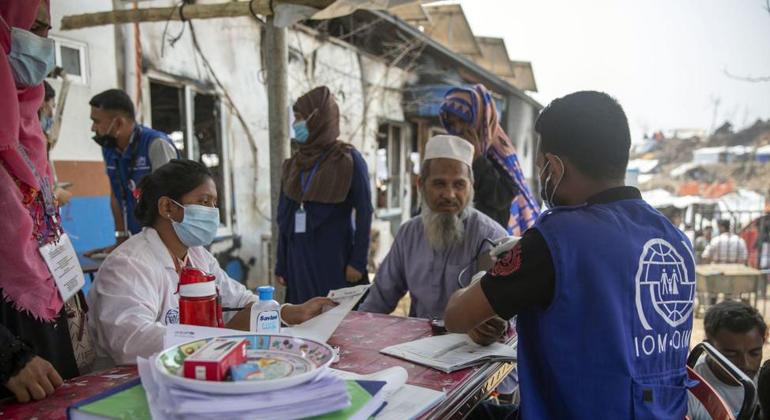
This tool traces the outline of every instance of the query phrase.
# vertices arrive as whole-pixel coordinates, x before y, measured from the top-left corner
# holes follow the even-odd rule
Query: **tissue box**
[[[246,361],[246,340],[241,338],[215,338],[184,360],[183,365],[184,377],[201,380],[218,381],[224,381],[231,366],[241,364]]]

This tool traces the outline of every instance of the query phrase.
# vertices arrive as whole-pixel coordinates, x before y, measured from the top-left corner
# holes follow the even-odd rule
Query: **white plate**
[[[250,362],[261,364],[261,372],[254,375],[252,380],[238,381],[206,381],[183,377],[183,360],[214,338],[200,339],[168,348],[159,354],[156,360],[156,367],[167,380],[174,384],[188,389],[202,392],[226,394],[240,394],[278,390],[301,384],[311,380],[321,373],[332,363],[334,356],[333,350],[326,344],[313,340],[283,335],[268,335],[246,334],[226,336],[232,338],[242,338],[247,340],[247,357]]]

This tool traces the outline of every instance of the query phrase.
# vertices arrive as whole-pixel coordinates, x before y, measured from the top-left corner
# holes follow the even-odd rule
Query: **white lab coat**
[[[179,316],[177,288],[178,276],[170,253],[154,228],[144,228],[142,232],[132,237],[112,252],[101,266],[88,295],[89,313],[89,326],[97,348],[97,355],[103,358],[107,356],[116,364],[135,364],[137,356],[146,357],[162,350],[166,325],[178,323]],[[257,296],[226,274],[211,253],[202,247],[193,247],[188,250],[188,257],[191,265],[215,276],[223,307],[241,307],[258,300]]]

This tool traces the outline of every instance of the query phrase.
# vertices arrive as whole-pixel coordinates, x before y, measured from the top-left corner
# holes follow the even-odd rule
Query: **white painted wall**
[[[270,187],[267,98],[261,53],[261,27],[252,17],[200,20],[194,22],[197,38],[204,54],[247,123],[246,129],[236,118],[234,111],[226,106],[224,135],[229,141],[230,168],[233,174],[233,188],[236,212],[234,232],[242,236],[241,258],[262,257],[261,236],[270,232]],[[335,93],[341,112],[341,138],[352,143],[362,152],[373,175],[378,121],[385,119],[403,121],[401,92],[405,82],[414,76],[396,68],[390,68],[376,57],[362,56],[353,46],[337,41],[320,41],[310,30],[289,30],[288,39],[292,54],[289,65],[289,85],[290,103],[315,86],[325,84]],[[133,51],[133,24],[122,27],[106,26],[57,33],[55,23],[52,34],[88,44],[89,81],[87,85],[73,85],[65,111],[61,140],[52,157],[56,160],[101,160],[100,150],[91,140],[88,99],[106,89],[122,86],[128,80],[129,93],[133,98],[133,63],[129,62],[125,74],[118,74],[117,63],[125,57],[131,58]],[[145,68],[149,69],[142,81],[144,103],[136,108],[142,113],[143,121],[151,125],[150,114],[149,76],[161,74],[198,81],[214,86],[214,81],[194,49],[188,27],[172,48],[167,41],[181,32],[182,22],[170,22],[164,42],[165,22],[141,24],[141,45]],[[94,0],[89,2],[55,2],[53,9],[54,22],[59,22],[62,16],[111,9],[112,1]],[[253,154],[246,133],[247,128],[257,142],[257,154]],[[171,1],[142,2],[142,7],[169,6]],[[251,280],[264,277],[259,262],[250,274]],[[116,49],[116,31],[121,31],[126,41]]]
[[[90,107],[88,103],[92,96],[104,90],[118,86],[118,76],[116,60],[115,34],[116,28],[112,26],[103,26],[79,30],[67,31],[59,31],[61,18],[66,15],[109,10],[112,6],[111,0],[92,0],[88,1],[54,1],[51,8],[53,30],[49,34],[54,37],[85,43],[87,47],[86,70],[88,79],[86,84],[76,83],[71,84],[63,116],[60,138],[52,153],[52,160],[102,161],[100,148],[91,140],[92,134],[90,130]],[[60,91],[60,82],[48,80],[55,89]]]
[[[212,86],[221,95],[224,106],[225,129],[223,133],[229,147],[230,169],[234,175],[232,187],[235,199],[235,223],[233,231],[242,236],[242,246],[240,254],[245,260],[260,255],[261,235],[270,231],[270,193],[269,151],[266,85],[260,75],[260,26],[252,19],[246,17],[194,21],[194,29],[201,49],[232,101],[234,108],[230,107],[194,47],[189,28],[173,47],[168,44],[169,37],[176,36],[182,28],[182,23],[172,22],[167,30],[166,46],[162,48],[165,23],[144,23],[141,28],[142,48],[145,64],[150,70],[148,76],[161,73],[181,79],[191,79]],[[247,130],[257,142],[257,152],[255,157],[250,146]],[[247,128],[243,126],[236,117],[236,107],[247,123]],[[149,100],[149,88],[146,88],[145,100]],[[252,271],[252,277],[261,275]],[[144,84],[149,86],[149,76]]]

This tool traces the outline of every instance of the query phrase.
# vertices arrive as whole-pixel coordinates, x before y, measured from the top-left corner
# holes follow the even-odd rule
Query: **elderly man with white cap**
[[[489,252],[493,242],[507,236],[506,231],[497,222],[470,206],[474,196],[472,166],[474,151],[471,144],[459,137],[446,135],[432,137],[427,143],[418,183],[422,198],[421,214],[407,222],[400,228],[392,248],[380,267],[367,297],[359,309],[363,311],[382,313],[391,313],[404,295],[409,291],[411,299],[410,316],[433,319],[442,319],[448,301],[453,292],[469,284],[476,271],[478,257]],[[501,319],[481,327],[468,335],[481,344],[488,344],[500,336],[507,325]]]

